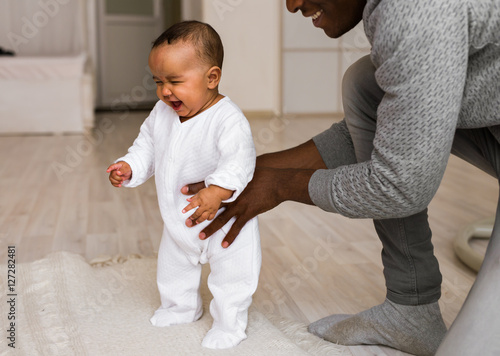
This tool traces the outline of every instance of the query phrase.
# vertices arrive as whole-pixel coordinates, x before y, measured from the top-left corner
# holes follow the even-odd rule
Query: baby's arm
[[[132,171],[130,165],[126,162],[120,161],[112,164],[108,167],[107,172],[110,173],[109,178],[112,185],[116,187],[121,187],[123,182],[130,179],[132,175]]]
[[[139,134],[129,149],[126,155],[115,160],[115,164],[126,163],[130,174],[124,175],[124,169],[113,169],[114,165],[110,165],[108,172],[115,170],[123,174],[121,175],[117,172],[110,174],[110,182],[117,187],[126,187],[130,188],[139,186],[145,182],[154,175],[155,167],[155,140],[154,129],[157,116],[163,117],[162,107],[157,104],[141,126]],[[117,182],[111,181],[111,177],[115,179],[120,177],[124,177]]]
[[[234,191],[223,188],[216,185],[209,185],[208,187],[201,190],[195,195],[187,199],[190,203],[183,209],[182,213],[185,213],[197,207],[199,208],[191,215],[190,219],[197,222],[195,223],[200,223],[206,220],[213,220],[220,207],[222,201],[229,199],[233,194]]]

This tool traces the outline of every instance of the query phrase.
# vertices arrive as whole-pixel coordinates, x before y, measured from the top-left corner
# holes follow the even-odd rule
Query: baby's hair
[[[222,42],[217,32],[208,24],[197,21],[182,21],[171,26],[156,39],[153,43],[153,49],[166,43],[169,44],[174,44],[179,41],[184,41],[193,44],[199,57],[210,66],[217,66],[222,69],[224,53]]]

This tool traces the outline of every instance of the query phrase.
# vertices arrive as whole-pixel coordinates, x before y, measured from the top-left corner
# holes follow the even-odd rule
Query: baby
[[[230,202],[236,199],[252,178],[256,159],[250,127],[240,109],[228,98],[218,93],[223,57],[223,47],[219,35],[210,25],[194,21],[185,21],[170,27],[155,41],[149,56],[149,66],[156,84],[159,101],[141,127],[140,132],[127,154],[108,167],[110,181],[114,187],[134,187],[146,182],[154,173],[159,204],[164,226],[158,254],[157,282],[162,303],[151,318],[151,323],[159,327],[197,321],[202,315],[202,302],[199,291],[201,276],[201,264],[210,263],[211,270],[207,283],[214,299],[210,302],[210,312],[213,317],[212,327],[203,339],[202,345],[207,348],[220,349],[233,347],[245,339],[249,307],[258,282],[261,263],[260,237],[256,217],[247,223],[229,249],[222,248],[222,241],[234,220],[208,239],[200,241],[198,234],[216,215],[222,202]],[[185,184],[203,181],[207,187],[188,199],[180,191]],[[195,208],[199,214],[194,227],[186,226],[187,212]]]

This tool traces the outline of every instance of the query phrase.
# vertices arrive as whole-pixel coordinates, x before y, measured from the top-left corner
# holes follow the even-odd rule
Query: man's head
[[[313,25],[323,29],[327,36],[334,38],[338,38],[353,28],[361,21],[363,10],[366,4],[367,0],[286,0],[287,9],[291,12],[295,13],[300,10],[305,17],[311,17],[313,21]]]

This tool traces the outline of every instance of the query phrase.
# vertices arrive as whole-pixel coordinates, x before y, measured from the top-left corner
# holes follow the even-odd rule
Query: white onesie
[[[255,167],[255,150],[249,124],[241,111],[228,97],[224,97],[212,107],[183,123],[173,109],[159,101],[141,127],[139,135],[130,148],[127,155],[116,161],[127,161],[132,170],[132,178],[122,186],[133,187],[145,183],[154,173],[160,210],[164,223],[164,227],[158,255],[157,281],[161,299],[161,306],[150,319],[154,326],[165,326],[196,321],[202,316],[202,303],[199,291],[201,276],[201,264],[210,263],[211,272],[208,278],[208,286],[213,296],[210,306],[210,311],[214,321],[211,329],[204,338],[202,345],[211,348],[228,348],[236,345],[246,337],[248,310],[257,286],[261,263],[261,252],[257,217],[249,221],[228,249],[221,248],[221,243],[233,222],[234,218],[211,237],[203,241],[198,238],[199,232],[211,222],[207,221],[190,228],[185,225],[185,221],[194,211],[182,215],[182,209],[189,204],[180,189],[187,184],[204,181],[207,186],[213,184],[236,192],[227,202],[234,201],[252,178]]]

